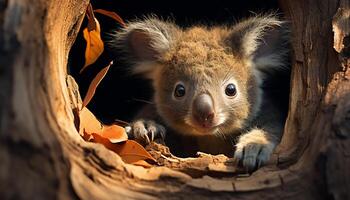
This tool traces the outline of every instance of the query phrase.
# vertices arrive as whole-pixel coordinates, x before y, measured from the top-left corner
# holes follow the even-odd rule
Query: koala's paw
[[[158,124],[153,121],[149,120],[138,120],[133,122],[130,126],[131,127],[126,128],[127,133],[130,139],[134,139],[142,144],[148,144],[153,141],[157,139],[162,139],[160,140],[164,141],[165,135],[165,128],[161,125]]]
[[[240,137],[236,146],[236,150],[234,156],[234,158],[238,160],[241,165],[249,171],[252,171],[260,167],[268,161],[276,145],[265,131],[258,129],[254,129],[249,132],[241,136]]]

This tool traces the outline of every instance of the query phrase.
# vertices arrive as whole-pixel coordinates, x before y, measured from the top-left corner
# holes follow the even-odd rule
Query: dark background
[[[95,95],[88,107],[99,119],[105,123],[111,123],[116,119],[126,121],[130,121],[135,113],[145,104],[138,100],[151,100],[152,92],[148,82],[138,77],[130,76],[126,71],[127,65],[123,63],[118,52],[113,51],[105,44],[105,50],[98,60],[81,74],[78,73],[84,63],[84,53],[86,44],[80,31],[70,54],[68,68],[71,75],[75,78],[79,85],[82,98],[83,98],[92,79],[97,74],[99,70],[108,65],[109,61],[114,59],[114,64],[110,69],[106,76],[98,87]],[[213,25],[218,24],[232,24],[236,21],[242,18],[254,15],[256,13],[276,12],[280,13],[277,0],[244,0],[240,1],[228,0],[204,1],[142,1],[130,0],[126,1],[116,0],[92,0],[93,9],[99,8],[118,13],[125,21],[141,18],[146,15],[154,14],[165,19],[169,18],[173,20],[181,27],[185,27],[197,24]],[[109,34],[121,27],[114,21],[107,17],[95,14],[101,25],[102,38],[105,41],[111,40]],[[86,20],[84,20],[82,28],[86,27]]]

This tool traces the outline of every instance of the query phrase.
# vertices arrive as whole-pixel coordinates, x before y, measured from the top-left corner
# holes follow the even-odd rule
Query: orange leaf
[[[114,12],[108,11],[101,9],[97,9],[93,11],[96,13],[99,13],[105,15],[114,19],[115,20],[124,27],[126,26],[125,22],[123,20],[118,14]]]
[[[83,34],[85,41],[86,39],[87,44],[85,52],[85,62],[84,66],[80,71],[80,73],[88,66],[95,62],[97,59],[102,53],[104,49],[104,44],[101,38],[100,31],[100,25],[97,19],[95,18],[93,18],[95,23],[96,23],[96,29],[88,30],[90,29],[86,28],[83,30]]]
[[[82,104],[82,108],[84,108],[90,101],[94,95],[97,87],[108,71],[110,67],[113,63],[113,61],[111,61],[109,65],[101,70],[92,81],[90,85],[89,86],[87,93],[84,99]]]
[[[114,125],[108,126],[104,125],[102,132],[99,134],[103,137],[109,139],[111,143],[117,143],[125,141],[129,138],[128,137],[126,133],[124,128],[120,126]]]
[[[96,23],[95,19],[94,21],[95,17],[91,3],[89,3],[89,4],[86,11],[86,16],[88,20],[88,29],[89,31],[97,29],[96,28]]]
[[[92,134],[93,136],[93,140],[94,142],[102,144],[107,148],[113,151],[119,155],[123,160],[125,162],[131,164],[135,163],[141,165],[139,161],[142,160],[149,160],[153,162],[156,162],[154,158],[139,144],[136,142],[132,140],[127,140],[124,142],[112,144],[107,138],[105,138],[100,135],[96,134]]]
[[[86,108],[83,108],[80,112],[79,117],[80,119],[79,132],[83,137],[86,141],[91,141],[89,140],[94,139],[93,134],[97,134],[113,143],[121,142],[126,141],[128,136],[127,135],[124,128],[116,125],[107,126],[102,124],[94,115],[93,113]]]
[[[83,137],[85,140],[89,141],[91,138],[91,134],[94,133],[99,133],[103,130],[103,126],[97,119],[92,112],[87,109],[88,108],[83,108],[80,112],[79,117],[80,119],[79,132]]]
[[[156,162],[154,158],[144,149],[144,147],[135,141],[131,140],[127,140],[126,142],[120,143],[117,144],[119,148],[117,153],[124,159],[132,163],[132,162],[136,162],[136,160],[143,160],[148,159],[153,161]]]

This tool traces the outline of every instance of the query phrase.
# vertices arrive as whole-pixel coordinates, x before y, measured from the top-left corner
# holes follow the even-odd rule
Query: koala
[[[178,148],[186,153],[200,151],[211,153],[223,153],[234,157],[246,168],[252,170],[266,164],[279,141],[283,132],[285,117],[271,99],[270,94],[264,87],[264,83],[269,79],[270,75],[287,69],[289,49],[288,42],[288,29],[287,24],[274,15],[260,15],[243,20],[231,26],[219,26],[215,27],[195,26],[184,29],[169,21],[165,21],[154,17],[129,22],[124,29],[116,33],[113,43],[119,49],[124,52],[132,72],[151,80],[154,93],[154,103],[147,106],[146,110],[133,121],[128,132],[129,136],[144,143],[148,143],[158,138],[164,139],[170,144],[170,150]]]

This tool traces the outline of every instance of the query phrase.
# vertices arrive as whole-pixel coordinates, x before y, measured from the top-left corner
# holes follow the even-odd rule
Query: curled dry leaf
[[[138,160],[143,160],[147,159],[155,162],[157,161],[146,151],[144,147],[135,141],[131,140],[128,140],[124,143],[119,143],[119,149],[118,154],[124,159],[128,162],[131,163],[135,162]]]
[[[92,23],[92,22],[96,23],[96,28],[91,30],[90,31],[88,27],[83,30],[83,35],[86,42],[87,43],[85,53],[85,63],[83,67],[80,71],[80,73],[88,66],[94,63],[102,53],[104,49],[104,44],[101,38],[101,36],[100,31],[101,33],[100,25],[97,19],[93,17],[94,18],[87,23]]]
[[[154,158],[139,144],[136,142],[132,140],[127,140],[123,142],[117,143],[112,143],[109,139],[105,138],[98,134],[92,133],[93,138],[93,142],[99,143],[104,145],[107,148],[116,153],[122,158],[124,162],[131,164],[139,165],[141,166],[148,167],[152,166],[148,163],[144,161],[146,160],[154,163],[156,162]]]
[[[125,22],[123,20],[118,14],[114,12],[108,11],[101,9],[97,9],[93,11],[96,13],[97,13],[110,17],[115,20],[121,25],[124,27],[126,26]]]
[[[87,27],[89,31],[97,29],[96,28],[96,23],[94,19],[95,17],[91,3],[89,3],[88,7],[87,5],[86,16],[88,20],[88,23]]]
[[[122,142],[127,140],[127,135],[123,127],[122,127],[115,125],[108,126],[103,124],[97,120],[97,119],[87,108],[83,108],[80,112],[80,116],[79,114],[80,119],[79,132],[83,137],[85,140],[90,141],[94,139],[92,134],[97,134],[107,139],[112,143]]]
[[[125,130],[123,127],[115,125],[108,126],[104,125],[103,128],[102,132],[100,134],[102,137],[107,138],[109,139],[111,143],[117,143],[125,141],[128,139],[126,132],[125,134]]]
[[[97,87],[108,71],[110,67],[113,63],[113,61],[111,61],[109,65],[101,70],[95,77],[92,81],[90,85],[89,86],[87,93],[84,99],[82,104],[82,108],[84,108],[90,101],[94,95]]]
[[[84,107],[80,112],[79,115],[80,122],[79,125],[79,131],[80,135],[82,135],[85,140],[89,141],[91,138],[91,134],[94,133],[98,133],[102,132],[103,128],[102,124],[101,124],[93,114],[91,111]]]

